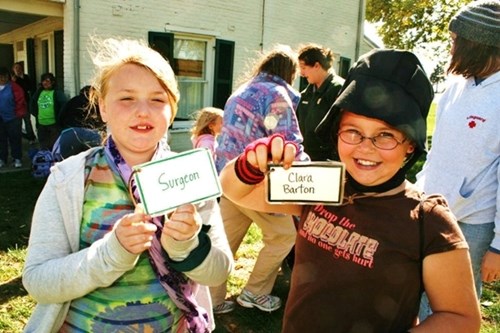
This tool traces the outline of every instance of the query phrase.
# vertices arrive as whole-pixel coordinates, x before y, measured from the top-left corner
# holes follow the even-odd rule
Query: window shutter
[[[226,102],[232,91],[232,84],[234,61],[234,56],[235,42],[231,41],[217,39],[215,47],[215,57],[214,80],[213,106],[223,109]]]
[[[32,86],[34,91],[35,90],[37,86],[37,82],[36,67],[35,53],[34,38],[27,38],[26,41],[26,52],[27,62],[25,66],[26,73],[27,73],[31,80],[31,88]]]
[[[344,57],[340,57],[339,70],[339,75],[345,79],[347,77],[351,64],[351,59]]]
[[[148,42],[150,47],[160,53],[164,58],[168,60],[174,71],[177,75],[176,69],[174,67],[173,55],[174,47],[174,36],[172,33],[154,32],[149,31],[148,36]]]

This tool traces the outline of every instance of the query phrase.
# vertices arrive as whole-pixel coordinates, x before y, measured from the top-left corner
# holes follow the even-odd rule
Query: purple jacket
[[[300,132],[295,110],[301,95],[281,77],[265,73],[261,73],[240,87],[229,97],[224,109],[224,125],[221,133],[217,138],[218,146],[216,150],[216,165],[218,173],[232,159],[242,153],[247,145],[257,139],[277,133],[281,133],[289,141],[296,143],[299,148],[297,160],[308,161],[309,157],[304,152],[302,144],[303,138]]]

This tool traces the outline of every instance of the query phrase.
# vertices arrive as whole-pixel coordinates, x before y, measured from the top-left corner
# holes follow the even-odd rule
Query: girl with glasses
[[[285,213],[300,216],[295,247],[295,261],[283,322],[282,332],[479,332],[480,312],[475,293],[467,244],[442,195],[425,195],[405,178],[407,172],[425,152],[426,134],[426,118],[433,95],[432,87],[415,55],[409,52],[393,50],[375,50],[363,56],[351,70],[333,107],[317,129],[319,135],[334,140],[341,162],[345,163],[346,177],[343,203],[337,206],[322,204],[293,204],[288,202],[277,205],[266,202],[266,187],[265,180],[268,162],[281,163],[286,170],[293,163],[297,149],[295,145],[278,136],[261,139],[247,146],[245,152],[228,164],[220,174],[225,195],[237,204],[266,212]],[[427,291],[435,312],[420,324],[417,318],[422,291]]]

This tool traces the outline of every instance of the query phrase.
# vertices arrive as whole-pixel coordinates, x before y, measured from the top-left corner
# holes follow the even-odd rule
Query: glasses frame
[[[407,138],[405,138],[401,141],[394,137],[390,137],[395,143],[395,145],[391,148],[386,148],[378,146],[376,142],[377,138],[381,136],[381,134],[372,137],[364,136],[359,132],[355,130],[349,129],[347,130],[339,131],[337,134],[341,141],[347,144],[352,145],[358,145],[362,143],[365,139],[369,139],[372,143],[375,148],[382,150],[394,150],[397,146],[402,144],[407,141]],[[359,134],[360,140],[358,143],[347,142],[346,140],[342,138],[342,133],[355,133]]]

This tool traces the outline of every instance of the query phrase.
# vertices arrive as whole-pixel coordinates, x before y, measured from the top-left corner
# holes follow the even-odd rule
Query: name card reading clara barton
[[[206,149],[200,148],[173,155],[161,160],[149,162],[134,167],[134,176],[138,188],[141,201],[144,205],[146,213],[153,216],[164,214],[186,203],[195,203],[206,200],[215,198],[221,195],[221,187],[212,156],[210,152]]]
[[[285,170],[281,165],[269,164],[269,169],[267,189],[267,201],[270,203],[297,203],[301,204],[318,203],[322,203],[332,205],[337,205],[342,203],[344,183],[344,164],[339,162],[294,162],[291,168]]]

